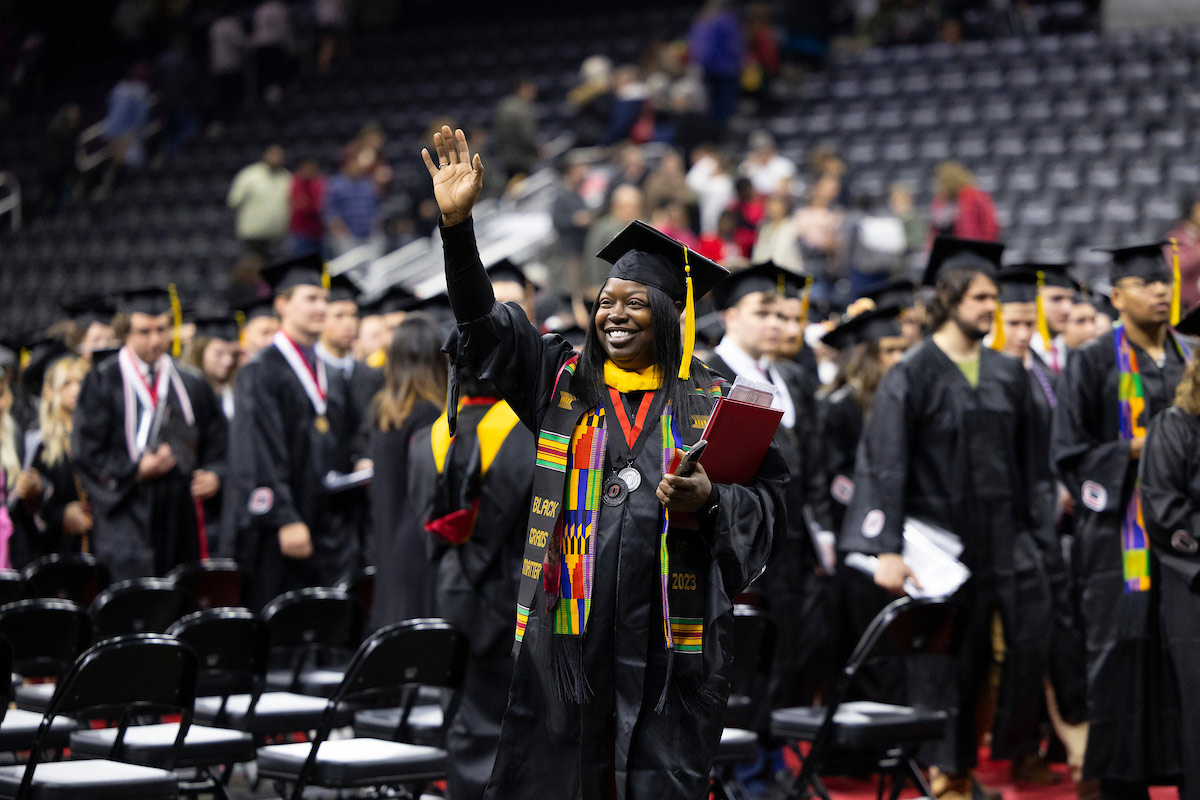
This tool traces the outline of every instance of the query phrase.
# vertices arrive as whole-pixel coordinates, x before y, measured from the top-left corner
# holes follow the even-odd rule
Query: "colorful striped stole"
[[[1142,421],[1146,406],[1145,391],[1135,352],[1122,323],[1117,323],[1112,329],[1118,374],[1118,387],[1119,437],[1125,441],[1145,436],[1146,430]],[[1125,594],[1148,591],[1151,587],[1149,542],[1146,533],[1139,485],[1136,478],[1131,495],[1124,509],[1121,524],[1122,565]],[[1175,345],[1186,361],[1190,356],[1187,347],[1173,330],[1168,330],[1167,346]]]

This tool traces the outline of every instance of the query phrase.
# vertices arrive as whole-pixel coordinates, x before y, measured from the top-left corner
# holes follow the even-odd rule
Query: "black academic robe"
[[[138,462],[130,459],[124,433],[125,403],[119,358],[110,358],[88,372],[81,388],[75,412],[72,447],[79,475],[92,507],[94,525],[91,537],[92,552],[109,567],[114,582],[130,578],[162,575],[175,566],[200,558],[196,504],[190,493],[190,477],[175,469],[166,475],[147,482],[137,481]],[[194,413],[196,437],[195,467],[223,474],[226,457],[227,425],[218,400],[206,380],[190,368],[176,364],[176,369],[188,395]],[[183,413],[173,385],[167,395],[172,411],[182,423]]]
[[[14,568],[21,569],[32,561],[49,554],[81,552],[81,537],[62,534],[63,515],[68,503],[80,501],[78,480],[73,459],[65,455],[53,466],[47,465],[44,455],[45,443],[38,443],[31,465],[39,474],[43,487],[40,495],[26,501],[16,500],[13,510],[14,534],[10,546],[10,557]]]
[[[815,381],[798,365],[788,360],[776,364],[784,384],[776,389],[788,394],[795,410],[795,423],[791,429],[779,424],[774,440],[789,470],[786,537],[773,543],[769,568],[754,588],[764,594],[778,628],[770,686],[771,704],[763,704],[759,728],[766,730],[770,709],[808,705],[828,685],[838,666],[828,657],[835,639],[835,587],[831,577],[823,574],[806,518],[821,500],[825,481],[818,448]],[[704,363],[731,384],[739,375],[715,352]],[[762,382],[762,375],[745,376]]]
[[[1094,340],[1070,356],[1053,422],[1052,456],[1060,476],[1075,498],[1076,544],[1080,551],[1083,588],[1082,600],[1087,652],[1089,739],[1084,768],[1085,777],[1138,782],[1169,780],[1180,771],[1175,707],[1161,691],[1169,682],[1158,641],[1158,582],[1152,579],[1158,565],[1152,563],[1151,591],[1125,593],[1122,570],[1121,518],[1134,486],[1137,464],[1130,456],[1130,445],[1119,437],[1118,375],[1113,337],[1107,334]],[[1162,369],[1143,351],[1135,346],[1145,395],[1144,425],[1169,406],[1185,366],[1181,355],[1169,340]]]
[[[330,524],[328,496],[322,480],[334,466],[340,435],[345,429],[345,384],[337,370],[327,370],[327,426],[319,430],[317,412],[284,354],[274,345],[265,348],[240,371],[236,386],[236,412],[232,423],[230,456],[232,518],[234,533],[226,549],[251,576],[250,605],[257,609],[284,591],[313,586],[329,586],[343,577],[345,548],[354,546]],[[280,550],[278,535],[280,527],[299,521],[309,526],[314,552],[308,559],[286,558]]]
[[[376,628],[409,619],[434,615],[433,582],[428,565],[426,537],[423,526],[416,523],[417,510],[408,502],[408,487],[412,470],[409,463],[410,443],[415,432],[431,425],[441,412],[441,408],[427,401],[417,403],[399,428],[387,431],[376,430],[372,435],[370,451],[376,473],[370,487],[373,523],[368,559],[377,568],[371,625]]]
[[[1200,797],[1200,715],[1194,712],[1200,705],[1200,685],[1192,678],[1200,661],[1200,417],[1174,406],[1157,416],[1150,425],[1139,469],[1140,489],[1147,532],[1160,567],[1158,574],[1161,583],[1159,619],[1180,709],[1193,709],[1192,713],[1180,713],[1179,743],[1183,762],[1184,778],[1181,796],[1186,800]]]
[[[990,635],[993,612],[999,612],[1005,633],[1006,653],[992,748],[1000,758],[1028,741],[1037,722],[1045,663],[1045,626],[1049,611],[1048,591],[1036,540],[1037,510],[1029,500],[1038,491],[1032,439],[1030,387],[1023,366],[1014,359],[986,348],[981,351],[979,386],[971,387],[959,367],[928,339],[887,372],[875,394],[856,456],[853,497],[843,523],[839,545],[842,550],[873,554],[901,552],[904,519],[914,517],[959,535],[963,542],[962,559],[973,576],[954,596],[968,611],[968,629],[955,676],[945,663],[910,664],[907,670],[909,697],[914,703],[955,705],[947,738],[923,752],[924,759],[956,775],[972,767],[976,759],[975,703],[990,659]]]
[[[448,789],[454,800],[481,800],[494,766],[513,670],[511,651],[521,561],[532,486],[535,448],[532,434],[519,424],[508,433],[480,481],[477,426],[492,405],[467,405],[458,414],[457,431],[447,459],[441,492],[429,428],[419,431],[411,440],[408,499],[421,526],[433,516],[436,495],[478,496],[476,519],[470,539],[455,546],[436,534],[425,532],[434,578],[436,615],[449,621],[465,633],[469,643],[469,656],[460,705],[447,733],[447,748],[450,754]],[[478,480],[478,490],[467,488]]]
[[[655,495],[663,455],[656,436],[647,436],[632,464],[644,478],[621,506],[601,505],[592,544],[595,561],[591,611],[582,646],[583,671],[591,698],[582,704],[561,697],[551,657],[555,635],[542,584],[538,584],[517,662],[493,775],[485,797],[500,800],[537,797],[636,800],[704,797],[711,765],[721,733],[732,649],[732,599],[764,570],[770,547],[784,523],[784,491],[788,475],[776,448],[771,448],[752,486],[716,485],[718,506],[707,532],[673,531],[668,541],[671,561],[695,583],[703,608],[703,660],[697,686],[685,697],[674,680],[661,711],[656,710],[668,680],[668,653],[664,646],[658,537],[661,507]],[[451,300],[460,316],[460,344],[469,370],[494,384],[530,431],[539,431],[551,403],[556,375],[574,351],[555,333],[542,338],[514,304],[495,304],[479,259],[470,222],[442,230]],[[679,425],[683,443],[694,443],[703,428]],[[709,376],[699,361],[692,361],[694,383]],[[711,408],[711,400],[695,396],[695,409]],[[482,305],[487,313],[463,317]]]

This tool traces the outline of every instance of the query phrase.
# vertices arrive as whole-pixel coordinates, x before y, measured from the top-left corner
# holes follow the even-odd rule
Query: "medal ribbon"
[[[631,451],[642,434],[647,416],[655,396],[654,392],[646,392],[642,398],[635,416],[635,420],[631,426],[624,403],[619,392],[610,386],[609,391],[615,414],[619,422],[626,442]]]
[[[301,354],[299,346],[280,330],[274,337],[274,343],[286,359],[302,385],[318,415],[325,415],[327,408],[327,377],[323,359],[317,358],[315,371]]]

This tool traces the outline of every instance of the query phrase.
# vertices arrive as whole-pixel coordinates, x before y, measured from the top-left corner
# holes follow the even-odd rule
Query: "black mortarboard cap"
[[[109,298],[99,295],[84,295],[65,302],[61,306],[64,312],[68,314],[80,329],[85,329],[95,322],[109,324],[115,312],[115,307]]]
[[[915,303],[915,293],[916,285],[910,280],[906,278],[874,282],[864,288],[860,295],[860,299],[865,298],[872,300],[877,308],[889,305],[894,305],[901,308],[911,308]]]
[[[91,362],[93,369],[116,355],[120,352],[120,348],[104,348],[95,350],[91,354]]]
[[[116,306],[118,311],[125,314],[142,313],[154,316],[171,313],[172,309],[171,296],[167,289],[159,287],[136,287],[119,292],[116,296]]]
[[[235,306],[236,310],[242,314],[244,318],[242,325],[251,320],[262,317],[269,317],[274,318],[276,315],[274,308],[273,299],[269,297],[262,298],[258,297],[252,297],[243,300],[241,303]]]
[[[799,295],[803,290],[805,281],[803,276],[784,269],[769,261],[749,266],[745,269],[733,272],[712,289],[712,299],[716,309],[723,310],[733,307],[740,300],[747,295],[760,292],[767,292],[794,297]]]
[[[1124,278],[1133,277],[1149,280],[1162,280],[1168,282],[1172,282],[1172,271],[1165,258],[1163,249],[1168,243],[1161,241],[1139,245],[1117,248],[1097,248],[1098,251],[1111,253],[1112,263],[1109,271],[1110,279],[1115,282]]]
[[[401,284],[397,283],[385,289],[383,293],[366,305],[361,306],[362,313],[367,316],[371,315],[388,314],[409,310],[417,300],[416,296]]]
[[[261,268],[260,273],[262,277],[269,285],[273,294],[277,295],[290,288],[303,285],[324,286],[322,278],[324,271],[324,262],[318,253],[310,253],[279,261]]]
[[[1004,244],[997,242],[940,236],[935,239],[929,255],[928,264],[922,280],[923,286],[936,286],[940,276],[948,272],[962,270],[983,272],[992,276],[999,270]]]
[[[537,284],[530,280],[523,268],[506,257],[485,268],[489,278],[494,283],[498,281],[519,283],[528,289],[538,289]]]
[[[693,299],[700,299],[729,274],[728,270],[688,248],[682,243],[639,220],[627,224],[596,256],[613,265],[607,277],[634,281],[659,288],[674,300],[682,302],[686,299],[685,261],[690,268],[693,286]]]
[[[357,303],[361,293],[358,287],[345,273],[341,273],[330,278],[329,285],[329,302],[341,302],[348,301]]]
[[[900,325],[900,316],[904,309],[895,305],[887,305],[863,312],[844,322],[822,337],[822,342],[828,346],[838,350],[843,350],[861,343],[875,341],[881,338],[890,336],[899,337],[903,335]]]
[[[1035,274],[1040,271],[1043,275],[1044,285],[1071,289],[1078,292],[1081,287],[1077,281],[1070,277],[1069,270],[1071,265],[1066,262],[1030,261],[1024,263],[1012,265],[1013,269],[1019,269]]]
[[[45,376],[52,365],[61,358],[71,354],[62,339],[55,337],[45,337],[26,344],[25,349],[29,354],[21,373],[20,381],[25,392],[32,397],[40,396]]]
[[[1188,336],[1196,337],[1200,337],[1200,302],[1182,317],[1176,328],[1178,332]]]
[[[412,302],[406,310],[413,312],[422,312],[430,315],[440,324],[450,323],[455,325],[455,319],[448,295],[444,292]]]
[[[236,342],[239,338],[239,326],[234,316],[230,314],[207,314],[201,316],[197,316],[193,321],[196,327],[195,335],[227,341]]]
[[[1037,276],[1035,272],[1029,271],[1023,268],[1007,268],[996,274],[996,279],[999,286],[999,298],[1001,303],[1036,303],[1038,296]]]

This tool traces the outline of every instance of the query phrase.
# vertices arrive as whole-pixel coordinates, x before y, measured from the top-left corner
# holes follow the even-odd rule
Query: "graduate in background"
[[[172,315],[178,318],[174,300],[166,289],[148,288],[127,291],[119,295],[113,328],[123,345],[117,356],[96,365],[85,378],[77,401],[71,447],[93,514],[92,546],[94,554],[108,565],[113,580],[162,575],[174,567],[208,555],[202,504],[218,493],[226,457],[227,425],[216,396],[203,377],[186,367],[178,366],[168,351],[172,340]]]
[[[993,327],[998,293],[995,277],[1003,245],[939,236],[931,251],[923,283],[935,286],[935,298],[928,310],[933,334],[885,374],[874,397],[856,457],[853,496],[841,530],[840,549],[878,555],[877,585],[900,596],[912,572],[900,556],[905,519],[912,517],[962,537],[962,560],[973,575],[953,596],[965,609],[968,627],[956,669],[943,658],[907,667],[909,701],[953,709],[945,739],[921,751],[921,759],[938,768],[931,785],[938,798],[965,798],[980,790],[973,776],[978,750],[975,712],[991,654],[993,611],[999,611],[1005,632],[1010,632],[1020,608],[1008,586],[1025,587],[1039,577],[1021,570],[1023,560],[1036,557],[1033,536],[1038,523],[1030,499],[1037,492],[1029,381],[1020,362],[981,346]],[[1025,664],[1008,653],[999,707],[1011,710],[1011,717],[998,716],[992,738],[997,757],[1011,746],[1011,734],[1027,725],[1018,715],[1036,716],[1042,685],[1035,681],[1031,697],[1017,697],[1017,689],[1031,690],[1011,677],[1033,672],[1040,677],[1044,664]],[[1011,574],[1014,581],[996,580]]]
[[[14,536],[9,545],[12,567],[20,569],[35,559],[53,553],[81,552],[93,525],[92,515],[76,470],[70,442],[73,425],[73,416],[88,363],[80,357],[66,356],[53,361],[46,373],[40,408],[40,434],[29,467],[22,472],[15,489],[18,500],[14,508]]]
[[[1089,734],[1083,777],[1100,779],[1102,798],[1146,798],[1147,785],[1176,782],[1181,770],[1177,737],[1179,708],[1164,691],[1172,683],[1159,645],[1158,596],[1154,565],[1143,525],[1136,476],[1148,425],[1153,418],[1171,405],[1187,359],[1187,344],[1169,329],[1179,285],[1162,255],[1161,243],[1112,250],[1112,303],[1120,314],[1117,326],[1072,354],[1064,374],[1053,421],[1052,458],[1061,477],[1075,498],[1076,538],[1082,564],[1083,606],[1087,652]]]
[[[700,797],[708,791],[709,773],[722,730],[732,651],[733,598],[764,570],[771,543],[784,535],[786,468],[776,448],[769,449],[751,486],[712,484],[701,464],[688,476],[670,474],[670,462],[698,439],[723,383],[693,357],[694,304],[726,272],[670,238],[635,220],[599,253],[613,266],[599,294],[583,353],[577,357],[564,338],[540,334],[513,305],[496,303],[478,254],[470,213],[482,188],[483,161],[470,155],[464,133],[444,127],[434,138],[438,162],[422,151],[440,209],[448,291],[462,338],[463,368],[493,382],[527,428],[539,431],[534,484],[517,606],[514,678],[487,797],[621,798]]]
[[[902,359],[910,344],[901,327],[901,308],[893,305],[867,309],[847,319],[822,339],[824,344],[842,353],[850,353],[830,392],[818,398],[816,439],[820,442],[825,481],[824,496],[813,508],[818,522],[824,530],[840,531],[846,511],[853,497],[855,457],[866,416],[883,376]],[[841,635],[838,642],[836,663],[844,663],[876,614],[895,598],[866,575],[843,564],[837,570],[838,606]],[[891,667],[880,669],[868,662],[860,674],[862,698],[881,702],[904,701],[903,672]]]
[[[371,541],[367,559],[377,570],[371,625],[376,628],[403,620],[434,615],[433,584],[428,566],[426,533],[408,499],[410,442],[415,432],[432,424],[445,408],[447,381],[447,358],[441,350],[443,339],[433,318],[418,312],[399,322],[387,353],[384,388],[375,396],[370,410],[371,429],[370,452],[376,473],[369,489],[373,512]]]
[[[469,640],[469,657],[461,703],[448,731],[446,746],[450,754],[449,793],[456,800],[481,800],[492,772],[513,669],[512,630],[533,477],[534,439],[493,385],[477,379],[464,370],[458,373],[457,429],[451,437],[448,413],[444,412],[431,427],[420,430],[411,438],[408,498],[416,523],[424,530],[434,570],[435,614],[458,626]]]
[[[275,336],[279,329],[279,321],[271,297],[256,298],[241,306],[238,311],[242,318],[239,335],[242,352],[241,364],[245,364],[254,358],[259,352],[272,344]]]
[[[67,340],[66,344],[90,365],[93,352],[113,347],[116,343],[111,322],[116,310],[109,298],[93,295],[79,297],[62,304],[62,308],[71,318],[74,328]]]
[[[1179,717],[1181,725],[1177,735],[1183,757],[1183,782],[1180,793],[1184,800],[1200,799],[1200,713],[1200,688],[1192,676],[1200,659],[1200,540],[1200,351],[1194,351],[1176,390],[1173,407],[1156,416],[1149,426],[1139,470],[1139,484],[1146,527],[1159,568],[1161,587],[1158,613],[1172,669],[1173,687],[1178,693],[1181,709],[1188,710]],[[1178,332],[1195,337],[1200,335],[1200,307],[1194,308],[1178,327]]]
[[[1041,303],[1043,325],[1029,345],[1045,367],[1057,377],[1065,368],[1070,350],[1065,338],[1076,293],[1080,291],[1081,286],[1068,275],[1070,265],[1063,262],[1049,262],[1033,261],[1013,266],[1014,268],[1035,276],[1036,299]]]
[[[196,331],[192,340],[184,350],[182,361],[203,375],[219,399],[223,412],[227,419],[232,419],[235,410],[234,397],[234,385],[242,357],[239,341],[239,331],[236,319],[228,314],[199,315],[194,321]]]
[[[798,299],[804,287],[804,278],[768,262],[734,273],[713,288],[713,302],[724,323],[726,331],[705,365],[732,384],[738,377],[775,386],[773,406],[784,411],[774,439],[791,473],[787,493],[788,523],[786,537],[773,543],[769,568],[755,588],[765,595],[779,629],[771,681],[771,704],[777,708],[807,705],[825,688],[835,668],[827,657],[834,638],[834,591],[815,541],[822,531],[810,530],[808,522],[825,484],[816,432],[816,386],[809,373],[793,362],[777,358],[785,320],[779,309],[785,299]],[[766,729],[768,719],[754,720],[755,729]],[[832,556],[835,536],[828,534],[827,549]]]
[[[315,350],[324,362],[327,370],[340,372],[345,382],[347,394],[347,414],[338,437],[339,446],[333,469],[342,474],[372,468],[368,455],[369,439],[369,408],[372,400],[384,386],[384,372],[354,358],[353,347],[359,331],[359,289],[345,274],[331,277],[325,322]],[[342,540],[353,544],[340,553],[342,574],[346,574],[363,567],[370,524],[370,502],[366,486],[338,492],[330,496],[331,524],[341,531]]]
[[[523,269],[511,260],[505,258],[487,267],[486,271],[491,282],[496,299],[500,303],[513,302],[519,306],[533,325],[538,326],[539,322],[536,311],[535,296],[538,288],[528,277]]]
[[[330,525],[329,504],[323,479],[334,466],[348,410],[343,375],[327,368],[314,349],[325,323],[327,300],[320,257],[307,255],[276,264],[261,271],[275,294],[274,306],[281,324],[271,343],[242,369],[235,388],[236,406],[231,431],[231,531],[225,550],[254,578],[249,603],[257,609],[284,591],[310,586],[331,585],[341,578],[341,553],[353,544]]]

